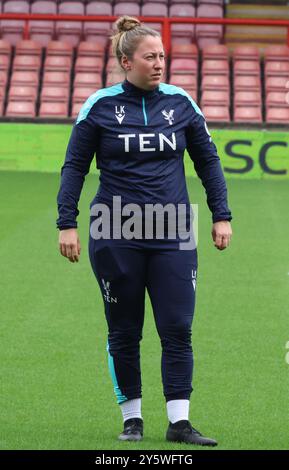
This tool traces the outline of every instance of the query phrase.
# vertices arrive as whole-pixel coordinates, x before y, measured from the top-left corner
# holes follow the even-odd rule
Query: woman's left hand
[[[218,221],[213,224],[212,231],[212,237],[216,248],[220,250],[223,250],[229,246],[232,235],[232,230],[231,225],[229,221]]]

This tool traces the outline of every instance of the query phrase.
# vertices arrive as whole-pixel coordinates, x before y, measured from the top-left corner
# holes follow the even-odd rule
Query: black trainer
[[[138,441],[142,440],[143,436],[143,420],[139,418],[133,418],[126,420],[124,423],[124,428],[123,432],[118,436],[119,440],[126,441]]]
[[[205,446],[216,446],[218,442],[210,438],[204,437],[200,432],[193,428],[190,422],[186,420],[182,420],[173,424],[169,422],[169,426],[166,435],[166,440],[173,442],[177,442]]]

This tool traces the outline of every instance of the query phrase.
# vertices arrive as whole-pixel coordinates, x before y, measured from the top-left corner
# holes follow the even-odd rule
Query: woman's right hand
[[[72,262],[78,262],[81,250],[80,241],[78,235],[77,229],[75,228],[60,230],[59,235],[59,246],[60,252],[63,256],[68,258]]]

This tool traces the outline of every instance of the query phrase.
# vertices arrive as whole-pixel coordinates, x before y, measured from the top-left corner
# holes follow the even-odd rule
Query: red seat
[[[37,56],[33,56],[19,55],[20,56],[15,56],[13,64],[13,71],[22,71],[20,70],[27,71],[34,71],[38,72],[40,70],[41,62],[41,58]]]
[[[48,43],[46,50],[46,56],[65,56],[71,58],[73,53],[73,49],[71,45],[65,42],[58,40],[53,40]]]
[[[74,47],[79,44],[82,33],[83,26],[81,21],[57,21],[56,24],[56,32],[58,39],[66,42],[70,44]],[[84,4],[79,1],[68,1],[59,3],[59,14],[62,15],[68,14],[69,15],[79,15],[83,16],[85,11]]]
[[[39,83],[39,73],[34,71],[13,71],[11,78],[11,86],[22,86],[20,85],[27,86],[32,86],[37,88]]]
[[[70,76],[69,72],[57,71],[56,72],[52,71],[47,71],[49,72],[44,72],[43,79],[43,86],[50,86],[54,87],[59,86],[57,87],[65,88],[69,87],[70,81]]]
[[[102,78],[101,74],[97,73],[78,73],[75,75],[74,82],[74,87],[87,87],[85,88],[91,87],[95,87],[95,89],[103,88],[102,87]]]
[[[248,76],[238,75],[234,77],[234,90],[237,91],[244,91],[248,90],[253,91],[260,91],[261,89],[261,84],[260,77],[256,76]]]
[[[19,101],[23,102],[26,101],[35,102],[37,97],[37,91],[36,87],[30,86],[11,86],[9,92],[9,101]]]
[[[218,91],[206,90],[202,92],[201,107],[206,106],[224,106],[229,107],[230,101],[229,92],[227,91]]]
[[[123,2],[118,2],[114,7],[113,14],[116,16],[128,15],[129,16],[140,16],[140,11],[141,9],[139,4],[135,3],[129,3],[125,2],[121,1]]]
[[[286,76],[278,77],[280,76],[270,76],[266,78],[265,83],[265,87],[266,95],[268,92],[275,91],[284,91],[286,88],[287,83],[288,85],[288,77]]]
[[[209,44],[215,44],[221,41],[223,34],[223,25],[212,25],[200,24],[196,26],[196,36],[198,45],[201,49]],[[214,4],[210,5],[205,5],[199,5],[197,9],[197,17],[202,18],[223,18],[223,7]]]
[[[8,104],[6,111],[6,116],[9,117],[29,117],[33,118],[36,116],[35,103],[26,101],[25,102],[9,101]]]
[[[77,49],[77,56],[80,57],[88,57],[92,56],[93,57],[104,57],[105,50],[103,45],[96,42],[81,41]]]
[[[247,91],[239,91],[235,92],[234,98],[234,102],[235,106],[242,106],[261,105],[262,100],[261,99],[261,95],[260,91],[252,91],[248,89]]]
[[[170,84],[183,88],[196,102],[197,96],[197,76],[188,74],[186,75],[171,75],[170,82]]]
[[[227,60],[204,60],[202,64],[202,74],[204,75],[206,74],[223,75],[229,76],[229,64]]]
[[[227,106],[205,106],[201,109],[205,117],[208,122],[230,122],[230,118],[229,109]]]
[[[30,38],[40,43],[41,45],[46,47],[49,42],[52,38],[55,30],[55,25],[53,21],[39,20],[34,20],[29,22],[30,34]],[[57,5],[55,1],[43,0],[38,0],[31,4],[31,14],[49,14],[53,15],[57,14]]]
[[[76,119],[83,105],[83,103],[74,103],[72,106],[71,117],[75,119]]]
[[[103,66],[103,61],[101,58],[97,57],[78,57],[75,64],[75,71],[76,73],[81,72],[91,72],[98,73],[102,72]]]
[[[107,87],[121,82],[125,79],[125,75],[123,71],[122,73],[121,71],[119,72],[110,72],[108,73],[106,78],[106,82],[105,86]]]
[[[54,118],[64,118],[68,117],[68,103],[56,102],[41,102],[39,113],[39,117]]]
[[[8,76],[8,71],[0,71],[0,87],[1,87],[5,88],[7,84]]]
[[[284,76],[288,77],[289,75],[289,63],[284,61],[267,61],[265,64],[265,76],[269,77],[270,76]]]
[[[267,96],[266,97],[266,104],[267,108],[272,107],[285,108],[289,108],[288,91],[287,89],[287,91],[279,92],[274,91],[268,92]]]
[[[218,60],[218,59],[223,60],[228,60],[229,56],[229,53],[228,48],[226,45],[218,44],[211,44],[213,45],[208,45],[203,48],[202,52],[202,56],[203,60],[209,59]]]
[[[87,98],[93,94],[97,91],[95,87],[76,87],[74,90],[72,100],[73,104],[76,103],[84,103],[87,99]]]
[[[195,25],[191,24],[172,24],[171,28],[172,42],[173,44],[177,38],[184,40],[187,38],[191,43],[194,38],[195,34]],[[194,7],[192,4],[184,3],[180,4],[174,4],[170,6],[169,11],[169,17],[190,17],[194,18],[196,15],[195,5]]]
[[[271,45],[266,48],[264,52],[264,58],[265,62],[270,61],[283,61],[288,62],[289,60],[289,47],[285,45]]]
[[[106,73],[120,73],[122,69],[121,68],[116,58],[114,57],[110,57],[106,65]]]
[[[266,114],[266,122],[269,123],[284,124],[288,125],[289,119],[289,107],[287,108],[280,108],[276,107],[274,108],[272,107],[267,109]]]
[[[16,48],[16,55],[26,55],[26,56],[30,55],[40,57],[42,53],[42,47],[40,44],[33,40],[22,40],[17,43]]]
[[[2,39],[7,40],[11,45],[16,45],[18,41],[22,39],[22,37],[24,30],[25,20],[18,20],[2,20],[1,23]],[[3,8],[3,13],[12,13],[25,14],[30,12],[30,6],[28,1],[24,0],[18,1],[20,0],[9,0],[4,3]]]
[[[166,17],[168,16],[168,9],[167,5],[162,3],[156,2],[151,2],[151,1],[144,4],[141,9],[141,15],[144,16]],[[161,23],[153,23],[147,22],[146,25],[147,26],[159,32],[162,30]]]
[[[45,85],[42,89],[41,94],[41,102],[54,102],[67,103],[69,99],[69,88],[59,87],[60,86],[54,87]]]
[[[71,58],[63,56],[47,56],[45,60],[44,69],[46,71],[59,71],[70,72],[72,63]]]
[[[171,74],[197,74],[198,67],[197,62],[197,60],[193,59],[174,59],[174,57],[171,61],[171,65],[170,70]]]
[[[0,55],[0,71],[8,71],[10,63],[10,56],[3,55]]]
[[[233,59],[234,61],[239,60],[252,60],[259,61],[260,59],[260,53],[259,49],[255,46],[246,45],[242,45],[240,46],[236,46],[233,51]]]
[[[229,90],[230,86],[229,77],[224,75],[204,75],[202,79],[202,87],[201,85],[202,90]]]
[[[198,49],[196,45],[194,44],[173,44],[171,50],[171,57],[174,58],[186,58],[198,60]]]
[[[84,33],[86,41],[96,41],[105,46],[108,41],[108,35],[112,28],[112,24],[109,22],[84,22]],[[93,1],[88,3],[86,7],[86,15],[105,15],[112,16],[112,5],[106,2],[100,1]]]
[[[170,78],[170,84],[172,84],[176,86],[185,87],[191,87],[196,89],[197,87],[197,77],[196,75],[184,74],[186,75],[178,74],[172,75],[174,74],[172,74]]]
[[[262,121],[262,116],[261,107],[259,106],[239,106],[234,108],[234,122],[255,123],[261,123]]]
[[[245,75],[250,76],[248,75],[260,76],[260,62],[256,61],[244,60],[236,60],[234,64],[234,74],[237,75]]]
[[[9,57],[10,57],[11,52],[12,48],[11,44],[7,41],[3,39],[0,39],[0,55],[5,55]]]

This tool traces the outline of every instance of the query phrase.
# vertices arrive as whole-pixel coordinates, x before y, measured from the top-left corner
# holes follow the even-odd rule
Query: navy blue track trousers
[[[102,293],[106,318],[108,326],[108,347],[109,367],[113,382],[116,396],[119,404],[127,400],[141,397],[140,345],[144,320],[145,300],[146,288],[151,301],[155,322],[162,348],[161,369],[162,373],[163,391],[166,401],[178,399],[189,399],[192,389],[193,355],[191,341],[191,330],[194,311],[197,268],[197,249],[183,251],[174,246],[162,248],[155,240],[152,244],[133,243],[122,240],[96,240],[89,236],[89,254],[92,267]]]

